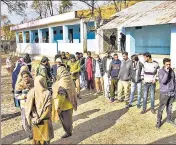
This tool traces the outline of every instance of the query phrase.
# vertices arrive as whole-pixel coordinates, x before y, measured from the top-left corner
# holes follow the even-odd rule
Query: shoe
[[[156,114],[155,110],[153,109],[150,111],[154,114]]]
[[[116,100],[114,98],[110,98],[110,103],[112,103]]]
[[[167,120],[167,123],[171,124],[176,125],[176,122],[175,122],[171,120]]]
[[[156,129],[157,127],[158,129],[161,127],[161,123],[157,123],[156,125]]]
[[[146,112],[146,110],[142,110],[141,113],[141,114],[145,114]]]
[[[137,105],[137,108],[140,109],[141,107],[141,105]]]
[[[67,138],[71,136],[72,136],[71,132],[70,134],[66,134],[61,137],[63,138]]]
[[[78,94],[77,93],[77,98],[80,99],[81,99],[80,95]]]
[[[133,106],[130,104],[126,105],[126,107],[127,109]]]

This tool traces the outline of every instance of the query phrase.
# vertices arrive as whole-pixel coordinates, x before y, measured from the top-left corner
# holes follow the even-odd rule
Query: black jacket
[[[133,68],[132,66],[133,70],[131,74],[131,78],[132,82],[138,83],[142,81],[141,74],[143,68],[143,64],[140,62],[139,61],[139,65],[138,68],[136,65],[136,67],[134,67],[134,61],[133,63]],[[136,69],[136,68],[137,67],[138,69]]]
[[[105,56],[103,59],[103,67],[104,73],[108,73],[109,70],[107,70],[107,59],[109,59]],[[111,60],[114,60],[112,58],[111,56]]]

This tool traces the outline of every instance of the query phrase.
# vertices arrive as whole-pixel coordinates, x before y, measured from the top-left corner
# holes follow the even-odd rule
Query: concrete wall
[[[57,53],[57,43],[17,43],[17,48],[16,52],[22,54],[27,53],[37,55],[41,55],[52,56],[52,57],[56,55]]]
[[[170,54],[172,62],[172,65],[175,69],[176,67],[176,54],[175,56],[176,52],[176,24],[172,24],[174,25],[171,25],[171,54]]]
[[[170,54],[170,48],[171,34],[170,36],[171,30],[171,26],[169,25],[156,25],[154,26],[146,26],[141,28],[143,29],[135,29],[134,35],[135,41],[135,51],[136,53],[140,53],[149,52],[153,54]]]

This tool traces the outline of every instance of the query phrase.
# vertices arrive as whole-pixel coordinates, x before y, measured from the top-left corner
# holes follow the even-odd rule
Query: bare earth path
[[[125,103],[109,103],[104,97],[91,95],[93,96],[86,95],[86,92],[82,92],[82,98],[79,102],[78,111],[74,113],[74,127],[73,136],[67,139],[60,139],[64,132],[60,124],[54,124],[55,134],[55,138],[50,142],[53,144],[135,144],[149,144],[153,143],[160,144],[158,143],[176,144],[176,127],[166,123],[162,126],[160,130],[155,128],[156,118],[156,114],[154,115],[149,111],[144,115],[140,114],[141,109],[139,110],[134,106],[129,110],[125,109]],[[2,144],[22,144],[31,143],[26,141],[27,137],[25,133],[22,129],[21,122],[20,110],[14,106],[11,90],[11,78],[7,76],[6,71],[2,65],[1,86],[2,90],[1,119],[1,132]],[[173,106],[174,115],[176,118],[176,102]],[[156,105],[156,110],[158,106],[158,92],[157,90]],[[163,118],[165,118],[166,116],[165,112]],[[150,105],[148,102],[148,109]]]

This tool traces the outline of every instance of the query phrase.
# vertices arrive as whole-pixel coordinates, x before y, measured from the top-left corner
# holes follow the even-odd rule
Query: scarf
[[[86,68],[88,80],[92,80],[93,78],[93,70],[92,66],[93,66],[92,58],[90,58],[92,57],[88,58],[86,64],[87,62],[87,68]]]
[[[45,79],[41,76],[37,76],[35,79],[34,84],[34,88],[30,90],[28,94],[27,95],[27,99],[25,111],[26,115],[26,118],[29,124],[30,124],[31,120],[34,121],[40,118],[42,115],[51,104],[51,92],[46,89],[47,87],[45,83]],[[49,115],[51,115],[50,113]]]
[[[72,80],[70,75],[69,73],[64,66],[60,66],[57,71],[57,80],[53,85],[52,87],[53,95],[52,94],[53,99],[56,99],[58,94],[58,90],[61,89],[63,89],[64,92],[65,90],[68,96],[69,101],[72,103],[73,107],[73,108],[76,112],[77,108],[77,100],[75,86],[73,80]]]
[[[28,71],[29,73],[29,70],[27,66],[25,65],[21,67],[20,70],[20,71],[17,78],[17,82],[15,83],[18,83],[22,81],[22,78],[21,73],[24,71]]]

